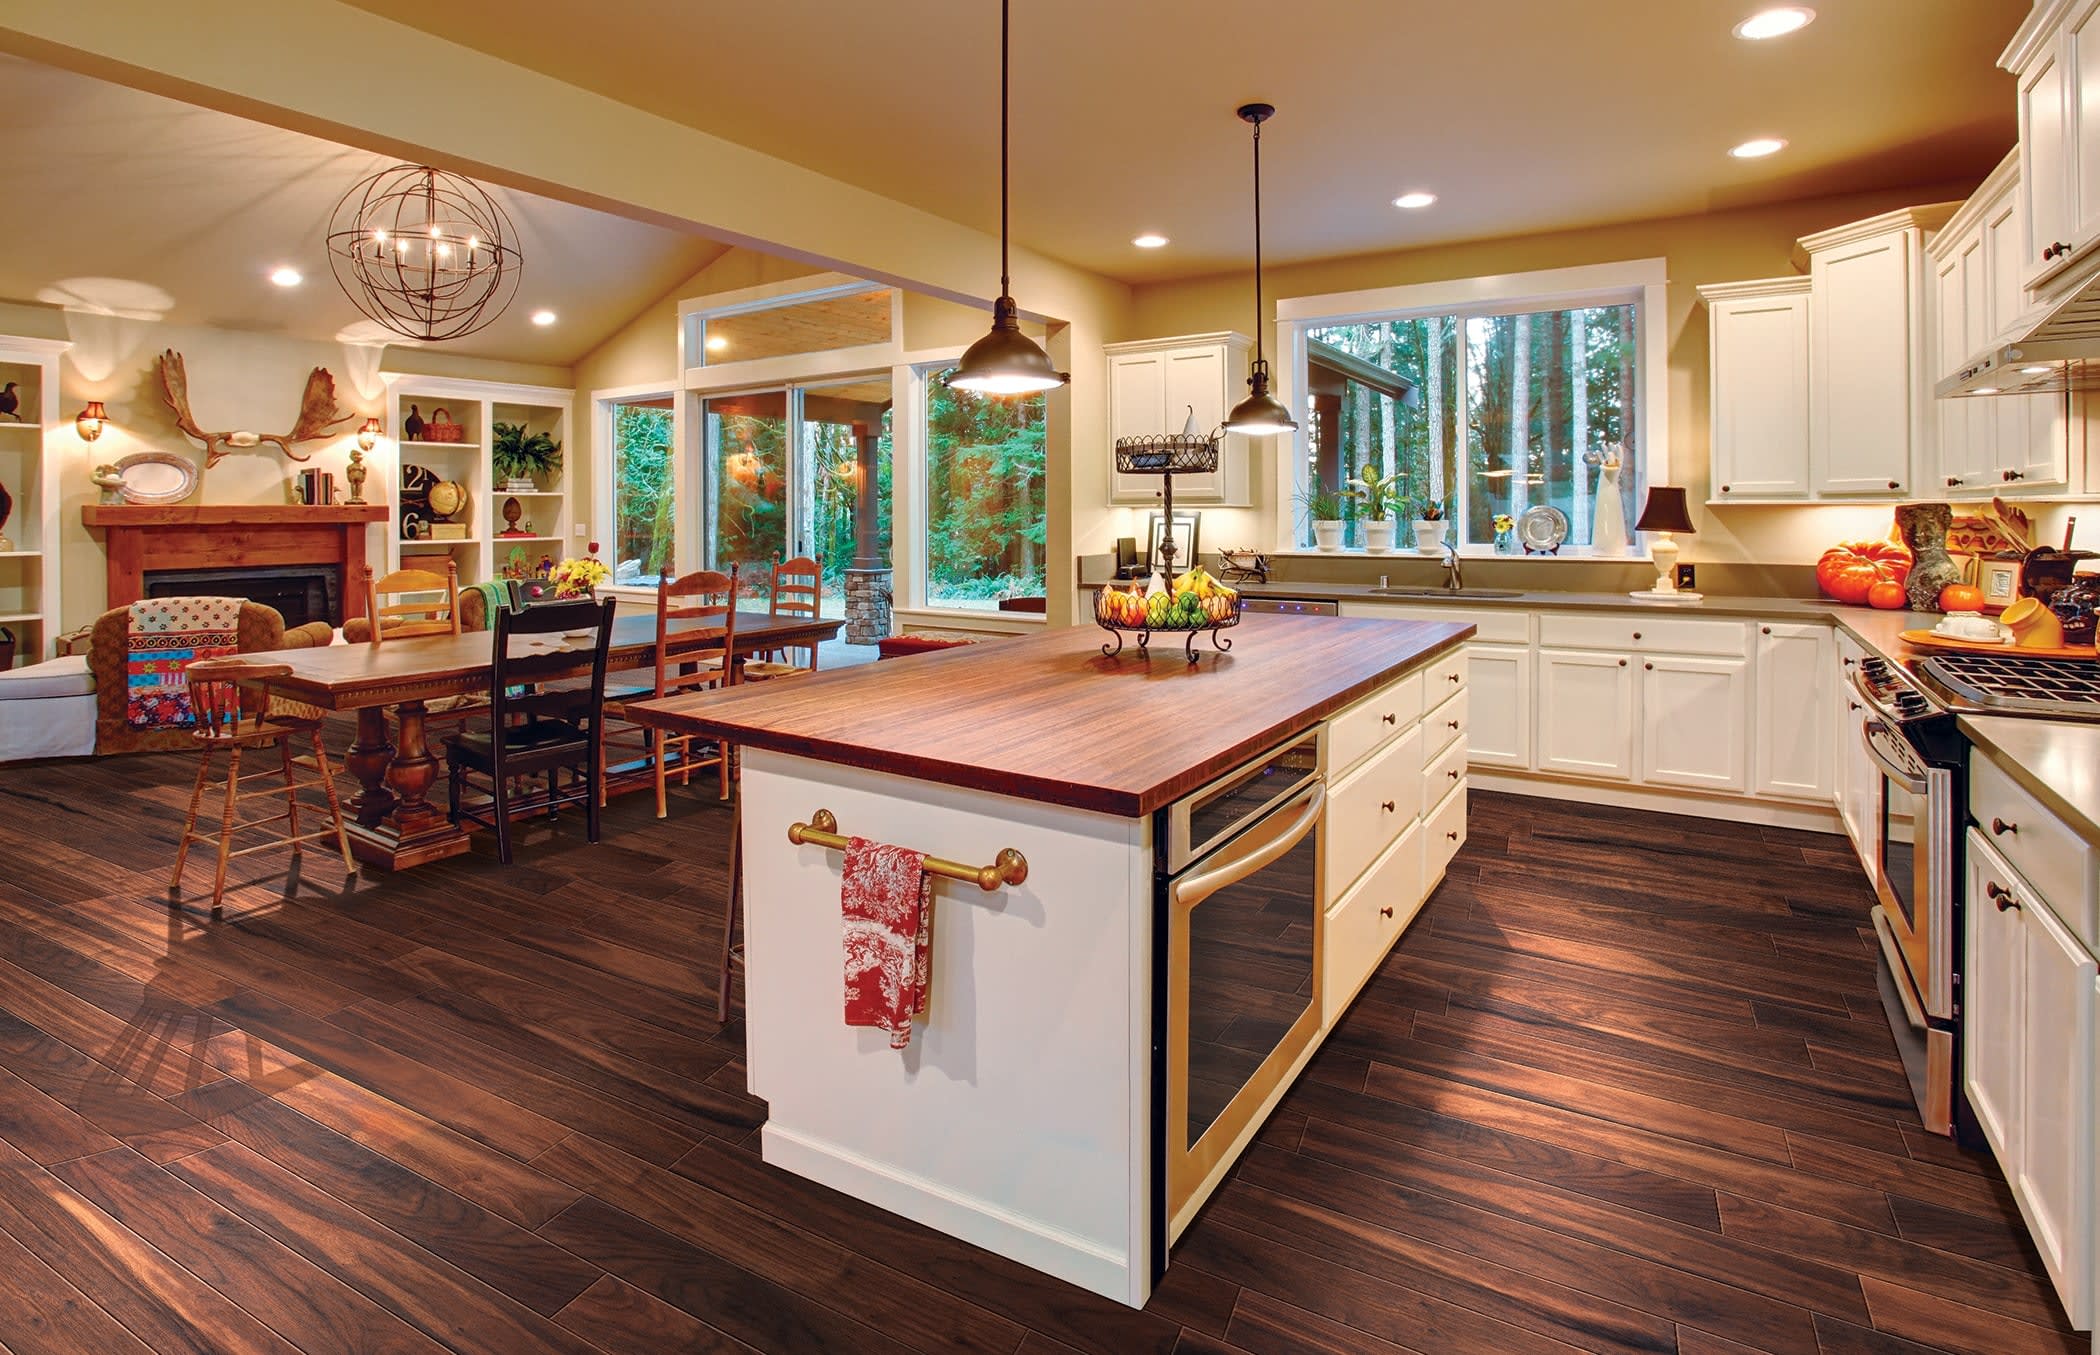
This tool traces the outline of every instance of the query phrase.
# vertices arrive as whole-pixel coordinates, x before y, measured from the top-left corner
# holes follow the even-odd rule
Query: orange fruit
[[[1954,583],[1943,588],[1938,599],[1941,610],[1948,612],[1964,611],[1971,612],[1981,612],[1985,599],[1981,590],[1972,584]]]
[[[1903,609],[1907,604],[1907,594],[1903,585],[1892,580],[1883,579],[1874,583],[1868,589],[1865,600],[1870,606],[1878,609],[1895,610]]]

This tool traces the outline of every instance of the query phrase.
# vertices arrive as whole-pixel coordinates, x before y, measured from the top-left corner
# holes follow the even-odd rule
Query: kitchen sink
[[[1381,587],[1368,590],[1372,595],[1429,599],[1505,599],[1523,596],[1524,590],[1467,587],[1455,590],[1436,586],[1416,587]]]

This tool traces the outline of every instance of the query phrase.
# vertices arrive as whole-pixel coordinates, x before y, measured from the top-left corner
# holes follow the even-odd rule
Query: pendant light
[[[1237,109],[1237,116],[1253,126],[1256,312],[1255,353],[1248,380],[1250,395],[1234,407],[1223,424],[1225,431],[1252,436],[1263,436],[1295,430],[1298,426],[1287,407],[1270,393],[1270,371],[1263,353],[1262,336],[1268,322],[1263,306],[1262,277],[1260,158],[1261,124],[1275,113],[1273,105],[1252,102]]]
[[[1003,398],[1043,392],[1070,383],[1070,374],[1056,371],[1045,351],[1020,331],[1016,304],[1011,296],[1008,260],[1010,60],[1009,56],[1010,0],[1002,0],[1001,40],[1001,289],[995,304],[991,332],[968,348],[948,379],[949,387]]]

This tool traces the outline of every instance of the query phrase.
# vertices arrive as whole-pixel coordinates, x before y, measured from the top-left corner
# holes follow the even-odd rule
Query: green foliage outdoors
[[[616,407],[614,428],[615,484],[614,548],[607,564],[637,559],[643,580],[655,579],[672,560],[675,525],[672,464],[672,410],[625,403]]]
[[[1004,401],[952,390],[941,375],[928,380],[928,600],[936,605],[959,605],[1011,595],[1041,595],[1046,591],[1044,559],[1046,528],[1045,396],[1038,395]]]

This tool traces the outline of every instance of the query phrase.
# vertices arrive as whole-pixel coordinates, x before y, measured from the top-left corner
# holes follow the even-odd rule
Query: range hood
[[[1939,398],[2067,392],[2078,390],[2100,390],[2100,262],[2096,262],[2085,280],[2017,342],[1995,346],[1934,387]]]

